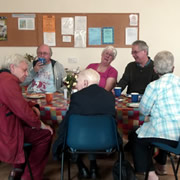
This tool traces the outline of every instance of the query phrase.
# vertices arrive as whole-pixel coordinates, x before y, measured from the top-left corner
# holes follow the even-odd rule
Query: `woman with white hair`
[[[91,68],[97,71],[100,75],[100,81],[99,86],[102,87],[108,91],[110,91],[115,87],[117,80],[118,72],[115,68],[110,65],[111,63],[115,58],[117,54],[117,50],[112,46],[108,46],[102,51],[101,58],[101,62],[99,63],[94,63],[87,66],[87,69]]]
[[[135,168],[136,172],[146,172],[147,167],[150,162],[148,162],[148,157],[150,153],[149,145],[153,142],[161,142],[167,144],[171,146],[176,147],[179,140],[180,134],[180,79],[179,77],[173,74],[174,66],[174,58],[172,53],[168,51],[162,51],[157,54],[154,59],[154,68],[155,72],[159,75],[159,79],[150,83],[145,90],[145,92],[141,100],[139,108],[141,113],[149,117],[149,121],[144,123],[138,130],[130,135],[129,138],[132,144],[132,151],[134,163]],[[156,163],[154,167],[151,159],[151,165],[148,180],[158,180],[158,176],[155,174],[163,175],[167,174],[165,167],[167,155],[165,151],[160,150],[159,154],[154,158]]]

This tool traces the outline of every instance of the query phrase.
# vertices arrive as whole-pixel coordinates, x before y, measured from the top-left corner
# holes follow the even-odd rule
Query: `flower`
[[[30,62],[33,62],[31,61],[35,60],[36,57],[30,54],[26,53],[24,57]]]
[[[71,93],[71,92],[73,88],[76,84],[77,80],[76,81],[77,77],[77,74],[72,72],[69,72],[65,78],[63,80],[64,83],[70,93]]]

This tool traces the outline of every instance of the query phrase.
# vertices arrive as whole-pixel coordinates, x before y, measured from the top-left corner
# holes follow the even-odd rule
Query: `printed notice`
[[[75,27],[74,42],[74,47],[86,47],[86,35],[87,31],[86,33],[87,25],[87,16],[75,16]]]
[[[50,46],[56,46],[56,41],[55,26],[55,16],[50,16],[44,15],[43,18],[43,32],[44,44],[46,44]]]
[[[103,27],[102,30],[102,44],[114,44],[114,28],[112,27]]]
[[[88,31],[88,44],[91,45],[101,45],[101,28],[89,28]]]
[[[63,42],[71,42],[72,40],[71,41],[71,36],[63,36],[62,41]]]
[[[73,35],[74,33],[74,18],[70,17],[71,18],[63,18],[65,17],[61,18],[61,34],[64,35]]]
[[[138,15],[136,14],[131,14],[130,16],[129,14],[129,18],[130,22],[129,25],[132,26],[138,26]]]
[[[138,29],[134,27],[135,28],[126,28],[126,45],[130,45],[135,41],[138,39]]]
[[[35,30],[35,19],[33,18],[18,18],[18,29],[21,30]]]

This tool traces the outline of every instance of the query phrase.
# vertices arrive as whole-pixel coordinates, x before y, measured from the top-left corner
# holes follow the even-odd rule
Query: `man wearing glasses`
[[[28,85],[28,92],[36,92],[40,93],[47,92],[55,92],[57,91],[62,92],[63,80],[63,79],[66,75],[64,68],[60,63],[52,59],[51,60],[52,52],[51,48],[47,45],[43,44],[37,48],[37,55],[38,59],[34,61],[33,62],[30,66],[29,69],[29,75],[26,79],[24,83],[21,85]]]
[[[122,77],[118,83],[117,86],[121,87],[123,91],[128,85],[127,90],[127,94],[129,94],[133,92],[138,92],[139,94],[143,94],[147,85],[152,81],[158,79],[158,75],[154,72],[153,66],[153,62],[149,56],[148,55],[148,50],[149,48],[145,41],[138,40],[132,43],[132,51],[131,53],[133,57],[135,60],[135,62],[131,62],[126,66],[125,71]]]

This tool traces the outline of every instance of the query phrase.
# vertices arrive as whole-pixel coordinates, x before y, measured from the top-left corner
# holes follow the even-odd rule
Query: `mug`
[[[121,87],[115,87],[114,90],[115,96],[117,97],[121,96]]]
[[[132,102],[138,102],[139,100],[139,93],[131,93],[131,98]]]
[[[49,92],[47,92],[45,93],[46,99],[47,104],[51,104],[53,99],[53,93]]]
[[[44,58],[38,58],[38,62],[39,60],[44,66],[46,63],[46,59]]]

